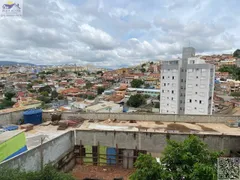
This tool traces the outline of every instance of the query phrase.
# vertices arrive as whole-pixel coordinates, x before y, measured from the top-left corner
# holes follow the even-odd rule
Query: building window
[[[164,76],[162,76],[162,79],[164,79]]]
[[[164,93],[164,90],[162,90],[162,93]]]
[[[172,80],[174,80],[174,76],[172,76]]]
[[[168,76],[168,80],[170,77],[171,76]]]
[[[170,99],[173,100],[173,97]]]
[[[180,107],[180,110],[182,110],[182,107]]]
[[[196,76],[196,79],[198,79],[198,76]]]
[[[166,83],[164,83],[164,86],[166,86]]]
[[[172,94],[174,94],[174,90],[172,90]]]
[[[196,84],[196,88],[198,85],[199,84]]]
[[[190,98],[189,100],[190,104],[192,101]]]
[[[169,104],[166,105],[169,106]]]
[[[182,100],[180,100],[180,103],[182,103]]]
[[[199,104],[203,104],[203,101],[201,100],[200,99]]]
[[[197,102],[197,100],[194,101]]]
[[[196,95],[199,93],[195,92]]]
[[[181,82],[183,82],[183,79],[181,79]]]
[[[197,110],[196,106],[194,109]]]

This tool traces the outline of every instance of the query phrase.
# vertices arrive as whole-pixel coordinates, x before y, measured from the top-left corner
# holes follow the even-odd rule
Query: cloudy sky
[[[136,0],[27,0],[23,0],[23,17],[0,17],[0,61],[9,60],[23,62],[29,62],[37,64],[61,64],[76,63],[80,65],[92,64],[101,67],[107,67],[111,68],[128,66],[137,64],[144,61],[155,61],[180,57],[182,47],[190,45],[196,48],[197,54],[232,53],[236,48],[240,48],[240,23],[239,12],[240,0],[234,0]]]

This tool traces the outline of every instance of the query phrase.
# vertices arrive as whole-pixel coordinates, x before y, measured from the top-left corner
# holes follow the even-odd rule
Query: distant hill
[[[12,61],[0,61],[0,66],[14,65],[18,65],[16,64],[23,65],[27,65],[34,66],[34,64],[28,63],[23,63]]]

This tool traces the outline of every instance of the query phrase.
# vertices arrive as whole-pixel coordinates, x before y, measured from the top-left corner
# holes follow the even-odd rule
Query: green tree
[[[160,103],[158,102],[156,103],[155,103],[154,107],[156,108],[160,108]]]
[[[146,104],[146,101],[143,95],[139,94],[135,94],[137,95],[132,95],[127,102],[127,105],[133,107],[137,108],[138,107],[144,104]]]
[[[2,102],[0,104],[0,109],[3,109],[12,107],[15,103],[10,100],[6,99],[2,100]]]
[[[41,80],[47,79],[46,78],[46,76],[44,75],[40,75]]]
[[[232,92],[231,95],[232,96],[236,99],[239,100],[240,98],[240,92]]]
[[[140,70],[142,73],[146,72],[146,69],[145,68],[141,68]]]
[[[86,84],[85,88],[86,87],[88,89],[90,89],[93,85],[91,82],[87,81]]]
[[[51,101],[50,97],[43,96],[39,96],[37,99],[47,104],[48,103],[52,102]]]
[[[29,90],[32,89],[33,84],[31,83],[27,85],[27,89]]]
[[[161,161],[157,166],[153,159],[152,161],[153,167],[148,168],[150,167],[146,164],[146,160],[140,156],[138,158],[135,164],[135,166],[137,169],[135,173],[131,177],[132,180],[147,180],[149,175],[152,174],[156,175],[153,179],[162,180],[182,180],[180,179],[189,180],[217,180],[217,158],[221,156],[223,152],[218,152],[210,151],[205,143],[204,143],[197,137],[193,135],[188,136],[190,137],[183,141],[179,142],[172,140],[168,140],[168,143],[164,151]],[[142,169],[147,166],[149,171],[140,171],[139,167]],[[135,174],[138,173],[141,172],[140,177]],[[158,175],[155,171],[161,172]],[[145,154],[141,156],[146,156]],[[149,163],[149,159],[147,162]]]
[[[133,79],[131,83],[131,87],[134,88],[140,88],[142,84],[143,86],[144,82],[140,79]]]
[[[238,49],[234,51],[233,56],[233,57],[240,58],[240,49]]]
[[[138,156],[137,160],[134,165],[136,169],[136,171],[131,175],[130,179],[133,180],[159,180],[163,178],[163,169],[161,165],[150,155],[149,154],[143,155],[145,154],[140,154],[140,156]]]
[[[223,65],[225,66],[221,66],[219,69],[220,72],[228,72],[232,77],[233,78],[237,80],[240,80],[240,67],[238,67],[235,65]]]
[[[10,100],[16,95],[15,92],[14,92],[9,91],[4,94],[6,100]]]
[[[53,99],[54,99],[58,97],[58,94],[56,90],[54,90],[53,92],[52,90],[51,97]]]
[[[98,87],[97,90],[98,95],[102,94],[104,92],[105,88],[103,87]]]
[[[39,87],[39,91],[40,93],[45,91],[49,93],[49,95],[52,91],[51,87],[48,85],[40,88]]]
[[[42,96],[46,96],[47,97],[49,95],[47,91],[43,91],[40,93]]]
[[[95,96],[91,95],[88,95],[87,98],[88,100],[92,100],[95,99]]]
[[[144,88],[148,89],[149,87],[150,89],[150,84],[146,83],[148,84],[144,84]]]
[[[103,74],[103,72],[101,71],[97,71],[96,74]]]

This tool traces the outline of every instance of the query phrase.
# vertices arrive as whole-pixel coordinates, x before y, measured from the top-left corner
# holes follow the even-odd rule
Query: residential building
[[[103,101],[105,102],[101,102],[95,105],[89,106],[85,109],[87,113],[88,112],[105,112],[118,113],[123,112],[123,106],[115,103],[113,102],[109,102]]]
[[[129,95],[140,94],[144,95],[148,95],[152,97],[158,97],[156,96],[160,95],[160,90],[158,89],[151,89],[135,88],[128,88],[126,94]]]
[[[169,114],[212,114],[212,107],[214,86],[214,82],[215,72],[214,65],[205,63],[205,61],[195,56],[195,49],[191,47],[183,48],[182,59],[167,61],[163,62],[161,67],[161,84],[160,107],[160,113]]]

